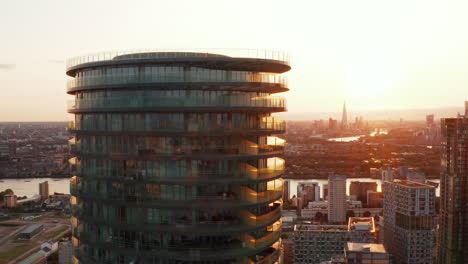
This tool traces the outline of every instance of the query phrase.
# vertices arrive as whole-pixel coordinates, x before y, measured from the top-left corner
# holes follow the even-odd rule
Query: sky
[[[386,109],[412,109],[462,106],[468,96],[468,1],[396,1],[361,0],[293,1],[222,1],[178,1],[120,1],[16,0],[2,2],[0,10],[0,121],[60,121],[71,120],[72,116],[66,113],[66,101],[72,99],[66,92],[65,60],[69,58],[97,52],[146,48],[158,49],[181,48],[241,48],[282,50],[290,54],[292,70],[288,73],[290,91],[286,94],[289,112],[339,112],[345,100],[349,111],[368,111]]]

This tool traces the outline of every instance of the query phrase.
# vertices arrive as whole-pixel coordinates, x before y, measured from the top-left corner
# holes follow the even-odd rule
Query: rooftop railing
[[[132,120],[131,126],[126,125],[122,122],[98,122],[98,120],[82,120],[72,121],[68,123],[68,129],[74,131],[99,132],[150,132],[173,133],[218,133],[240,132],[271,131],[285,131],[286,127],[285,121],[275,117],[263,117],[257,124],[245,121],[237,122],[225,122],[213,125],[206,123],[192,123],[185,125],[183,120],[177,120],[167,121],[162,125],[158,127],[154,127],[151,123],[144,120]]]
[[[188,77],[182,74],[178,77],[166,76],[160,76],[152,74],[139,73],[141,74],[130,74],[97,76],[95,77],[78,78],[67,80],[67,88],[71,89],[79,87],[96,86],[118,85],[129,84],[144,84],[167,83],[216,83],[225,82],[230,84],[235,83],[243,84],[246,83],[260,83],[279,84],[284,87],[287,86],[288,80],[286,76],[273,74],[264,74],[252,76],[248,76],[243,79],[219,79],[215,78],[197,79]]]
[[[291,57],[285,52],[276,50],[262,49],[233,49],[235,48],[227,49],[205,48],[190,48],[188,49],[145,49],[125,51],[104,52],[74,57],[66,61],[66,67],[69,68],[82,64],[88,63],[121,59],[131,59],[172,58],[180,58],[207,57],[226,56],[236,58],[245,58],[264,59],[280,61],[288,65]]]
[[[285,98],[282,96],[271,96],[253,97],[249,95],[229,95],[231,96],[208,97],[191,98],[189,97],[182,98],[176,97],[150,97],[146,96],[122,97],[113,97],[89,99],[82,99],[70,100],[68,103],[68,110],[84,110],[107,109],[123,109],[158,108],[166,108],[195,107],[199,108],[210,107],[226,108],[233,107],[271,108],[286,108]]]

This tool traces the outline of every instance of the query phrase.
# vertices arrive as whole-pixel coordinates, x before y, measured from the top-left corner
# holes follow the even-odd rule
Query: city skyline
[[[111,50],[131,50],[141,48],[223,48],[238,47],[281,50],[291,54],[293,69],[289,75],[289,83],[296,91],[287,95],[290,114],[305,112],[339,112],[343,101],[347,101],[348,111],[375,111],[383,109],[420,109],[430,105],[434,107],[457,107],[460,100],[466,100],[466,86],[468,78],[464,73],[468,67],[466,46],[468,37],[461,33],[468,24],[468,19],[464,16],[468,3],[452,2],[406,2],[378,3],[367,1],[352,3],[338,1],[309,3],[300,1],[286,6],[278,2],[261,2],[227,5],[212,1],[141,2],[137,5],[131,5],[127,2],[84,2],[78,6],[59,1],[30,2],[26,9],[23,2],[5,2],[0,27],[7,41],[1,43],[0,70],[0,87],[4,88],[0,106],[0,121],[59,121],[72,120],[66,112],[67,95],[62,91],[65,84],[65,60],[76,55]],[[239,14],[252,19],[239,19]],[[258,22],[259,27],[252,27],[252,22]]]

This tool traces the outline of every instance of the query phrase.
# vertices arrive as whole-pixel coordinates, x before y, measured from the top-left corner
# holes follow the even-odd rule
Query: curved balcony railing
[[[221,135],[231,133],[239,133],[246,134],[258,132],[271,133],[283,133],[287,127],[285,121],[275,117],[265,117],[256,124],[245,122],[236,123],[232,122],[228,122],[214,125],[208,124],[199,124],[195,123],[185,124],[183,120],[179,121],[167,121],[163,125],[156,127],[152,126],[150,122],[140,121],[131,122],[131,125],[126,125],[122,122],[118,123],[97,122],[97,120],[84,120],[72,121],[68,123],[68,129],[73,132],[122,132],[127,133],[131,132],[140,133],[157,133],[180,134],[192,134],[196,133],[205,134],[212,134]]]
[[[143,241],[127,240],[120,240],[111,236],[104,240],[98,238],[93,234],[86,232],[79,233],[80,240],[93,246],[117,250],[126,255],[131,255],[136,253],[136,248],[139,248],[138,254],[143,257],[152,256],[157,256],[161,258],[168,258],[188,261],[218,259],[226,259],[235,258],[253,255],[269,247],[275,243],[280,239],[281,229],[269,232],[262,238],[256,239],[248,235],[243,235],[236,239],[237,242],[230,245],[218,245],[217,247],[203,248],[197,248],[187,242],[183,245],[176,245],[160,248],[160,245]]]
[[[195,108],[199,109],[212,108],[271,108],[276,108],[285,110],[286,106],[284,97],[280,96],[271,96],[253,97],[249,95],[232,95],[230,96],[208,97],[191,98],[189,97],[182,98],[176,97],[158,97],[156,98],[147,96],[143,97],[136,96],[132,97],[107,97],[91,99],[77,99],[68,102],[68,111],[74,111],[76,112],[90,110],[114,110],[119,109],[124,110],[137,109],[166,109]]]
[[[70,152],[73,154],[101,154],[124,155],[152,156],[157,155],[165,156],[166,155],[186,156],[215,155],[271,155],[283,153],[285,148],[285,141],[275,137],[268,137],[266,144],[257,144],[247,140],[243,140],[237,144],[187,144],[183,143],[176,146],[172,145],[164,149],[160,147],[156,147],[154,143],[144,142],[140,142],[136,144],[123,142],[119,144],[87,144],[92,142],[82,143],[83,140],[77,142],[74,138],[69,141]]]
[[[281,61],[286,64],[289,64],[290,57],[287,53],[275,50],[259,49],[200,49],[147,49],[124,51],[119,51],[98,53],[75,57],[66,61],[66,67],[70,68],[81,64],[112,60],[119,56],[129,55],[133,54],[135,58],[147,59],[154,58],[181,58],[188,57],[186,58],[201,57],[212,57],[216,54],[223,54],[217,56],[227,56],[235,58],[248,58],[265,59]]]
[[[273,165],[267,168],[259,169],[244,162],[238,169],[209,171],[199,171],[188,173],[183,171],[175,172],[165,175],[158,175],[159,172],[145,169],[137,169],[131,168],[123,169],[100,167],[82,167],[81,164],[71,165],[71,175],[100,180],[146,184],[151,183],[176,183],[180,184],[187,183],[195,184],[220,183],[244,183],[269,180],[277,178],[284,173],[285,166],[283,161],[282,163]],[[275,158],[281,160],[280,158]]]
[[[222,233],[227,234],[251,232],[272,224],[278,221],[281,217],[281,208],[279,205],[270,212],[260,216],[255,216],[246,210],[242,210],[240,219],[221,221],[203,221],[195,224],[189,223],[190,221],[178,222],[177,221],[159,224],[146,222],[143,217],[121,218],[108,216],[104,217],[91,216],[84,214],[83,210],[72,210],[73,215],[79,218],[82,223],[91,223],[94,225],[103,225],[107,227],[115,227],[122,228],[126,230],[136,230],[152,232],[161,232],[188,233],[186,232],[195,233],[211,234]]]
[[[221,83],[225,83],[228,85],[243,85],[248,83],[275,84],[279,85],[281,87],[286,88],[288,81],[287,77],[282,75],[258,73],[256,74],[245,74],[237,78],[217,78],[208,76],[201,78],[192,74],[187,75],[182,72],[177,76],[150,74],[141,73],[139,74],[127,74],[109,75],[78,78],[67,80],[67,89],[71,90],[80,87],[110,86],[115,85],[137,85],[165,83],[167,84],[172,83],[185,83],[189,84],[204,83],[202,84],[211,83],[217,84]]]
[[[243,191],[237,193],[234,198],[234,194],[226,195],[222,194],[218,196],[204,196],[198,195],[189,200],[165,200],[155,196],[138,193],[133,194],[125,194],[121,192],[93,192],[85,190],[72,193],[72,195],[76,195],[83,200],[89,199],[94,200],[98,200],[102,203],[132,205],[137,206],[152,206],[160,208],[183,208],[204,207],[208,206],[217,207],[236,207],[249,206],[269,203],[281,199],[282,195],[282,190],[270,190],[258,193],[247,187],[246,186]]]

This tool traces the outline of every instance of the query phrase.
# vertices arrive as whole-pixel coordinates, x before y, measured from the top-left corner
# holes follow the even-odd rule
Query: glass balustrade
[[[285,109],[285,98],[280,96],[271,96],[255,97],[240,95],[232,95],[234,96],[229,96],[193,98],[187,97],[183,98],[171,97],[164,98],[138,97],[110,97],[90,99],[77,99],[68,102],[68,109],[72,111],[85,110],[110,109],[123,109],[166,108],[180,108],[182,107],[203,109],[208,107],[227,108],[239,107],[248,108],[280,108]]]
[[[217,245],[204,248],[200,248],[199,243],[194,241],[192,246],[190,240],[175,243],[171,245],[165,246],[158,243],[147,241],[130,240],[120,239],[116,236],[109,236],[104,239],[100,238],[95,234],[86,231],[78,234],[80,240],[86,243],[92,243],[104,248],[119,248],[123,254],[132,252],[136,247],[140,248],[139,256],[144,256],[154,255],[165,256],[182,260],[189,260],[202,259],[225,258],[235,257],[249,255],[253,255],[259,251],[267,248],[274,244],[280,238],[281,232],[281,228],[276,227],[267,233],[263,237],[255,238],[247,234],[233,237],[231,237],[229,242],[225,243],[220,243]],[[277,224],[272,226],[279,226]]]
[[[167,167],[164,163],[154,169],[144,168],[128,168],[124,169],[120,167],[115,167],[111,165],[104,167],[93,165],[82,166],[81,162],[75,161],[75,164],[71,165],[71,174],[74,176],[79,176],[105,180],[105,179],[117,181],[142,182],[168,182],[181,183],[190,181],[194,184],[199,180],[203,185],[207,182],[220,183],[225,183],[250,180],[254,181],[274,178],[284,173],[285,165],[284,160],[280,158],[268,158],[268,168],[257,168],[249,164],[240,161],[236,167],[229,170],[221,170],[217,169],[209,170],[200,169],[192,170],[190,174],[183,170],[174,170],[170,168],[177,164],[168,163]]]
[[[185,73],[182,70],[179,74],[173,75],[168,75],[164,73],[158,74],[109,74],[98,76],[92,76],[67,80],[67,89],[73,89],[83,87],[87,87],[121,85],[138,85],[164,83],[188,83],[186,84],[207,83],[226,83],[223,85],[244,84],[248,83],[269,84],[276,84],[285,89],[289,80],[285,76],[272,74],[246,73],[239,73],[239,76],[224,74],[221,76],[214,74],[209,75],[209,74],[202,78],[195,73],[191,74],[191,72]]]
[[[284,141],[272,141],[267,144],[260,145],[250,141],[244,140],[238,144],[220,144],[216,143],[198,144],[186,144],[161,146],[161,142],[152,142],[150,141],[134,143],[126,142],[119,144],[107,143],[112,141],[112,138],[106,138],[102,136],[98,137],[99,141],[88,141],[86,137],[82,138],[79,142],[74,139],[69,141],[70,150],[72,154],[77,154],[81,155],[86,154],[126,155],[131,155],[140,157],[145,156],[158,155],[159,157],[165,155],[172,155],[185,156],[189,155],[193,156],[202,155],[271,155],[284,153]],[[181,142],[186,141],[180,138]]]
[[[194,58],[223,57],[242,58],[274,60],[289,64],[290,57],[289,57],[288,53],[276,50],[258,49],[172,49],[168,50],[162,49],[144,49],[140,50],[118,51],[110,52],[106,52],[74,57],[66,61],[66,67],[70,68],[81,64],[130,58],[137,59],[154,59],[158,58],[163,59],[186,58]],[[223,54],[223,56],[217,55],[219,54]]]
[[[231,122],[227,121],[219,123],[215,125],[202,123],[204,122],[196,123],[184,122],[184,120],[163,122],[165,123],[160,126],[156,126],[144,120],[133,120],[132,126],[119,125],[118,122],[114,123],[106,122],[98,122],[94,120],[82,120],[72,121],[68,123],[68,129],[71,131],[79,131],[96,132],[100,131],[107,132],[150,132],[173,133],[220,133],[239,132],[250,133],[248,132],[268,131],[277,133],[281,133],[285,131],[286,127],[285,121],[275,117],[265,117],[257,122]]]

